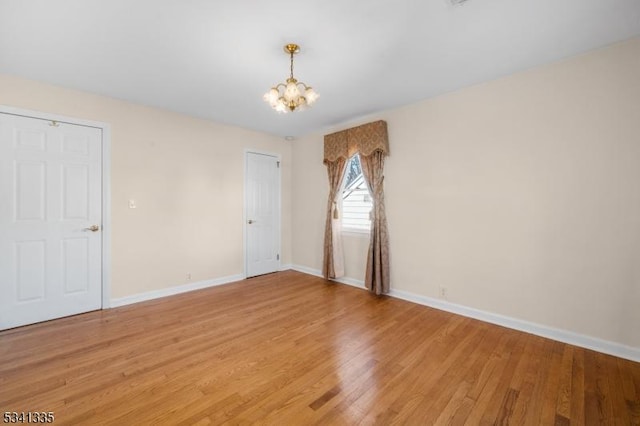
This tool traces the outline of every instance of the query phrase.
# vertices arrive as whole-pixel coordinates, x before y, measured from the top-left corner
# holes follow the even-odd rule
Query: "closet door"
[[[0,113],[0,330],[99,309],[102,303],[102,267],[101,168],[102,138],[101,129],[8,114]]]
[[[277,157],[259,153],[247,152],[245,169],[246,177],[245,209],[247,221],[245,225],[246,243],[245,247],[246,253],[246,276],[250,277],[278,271],[280,264],[279,254],[280,210],[280,187],[279,162]]]

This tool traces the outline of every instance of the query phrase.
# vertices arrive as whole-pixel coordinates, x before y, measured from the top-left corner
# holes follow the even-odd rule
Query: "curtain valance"
[[[349,159],[353,154],[358,153],[363,156],[368,156],[377,151],[381,151],[384,155],[388,155],[389,148],[387,126],[387,122],[380,120],[334,133],[324,136],[324,163],[330,162],[334,162],[339,158]]]

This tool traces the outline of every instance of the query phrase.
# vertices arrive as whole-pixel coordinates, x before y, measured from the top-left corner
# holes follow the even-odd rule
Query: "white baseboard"
[[[518,319],[465,306],[438,299],[428,297],[405,291],[391,289],[389,296],[482,321],[529,333],[554,340],[630,360],[640,362],[640,349],[597,338]],[[353,286],[361,289],[365,289],[363,280],[345,277],[333,281]],[[322,277],[321,271],[303,266],[293,264],[291,269],[311,275]]]
[[[170,287],[163,289],[146,292],[120,298],[111,299],[110,307],[113,308],[155,299],[179,294],[192,291],[226,284],[242,280],[246,277],[242,274],[239,274],[230,276],[196,282]]]
[[[357,279],[346,277],[340,278],[331,280],[339,283],[349,285],[361,289],[366,290],[366,288],[363,281]],[[321,271],[300,265],[291,264],[291,269],[300,272],[319,277],[324,278]]]
[[[304,266],[300,265],[292,264],[290,269],[300,272],[319,277],[322,277],[322,274],[320,270],[318,270]]]
[[[290,264],[283,264],[281,265],[280,266],[280,271],[284,271],[292,269],[292,265]]]

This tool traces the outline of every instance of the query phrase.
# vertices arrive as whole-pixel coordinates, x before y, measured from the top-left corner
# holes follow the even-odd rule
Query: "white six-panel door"
[[[280,191],[279,164],[278,157],[251,152],[246,152],[246,192],[245,197],[246,225],[246,276],[250,277],[278,271],[280,263],[279,257]]]
[[[0,330],[98,309],[102,305],[101,200],[101,166],[102,138],[101,129],[0,113]]]

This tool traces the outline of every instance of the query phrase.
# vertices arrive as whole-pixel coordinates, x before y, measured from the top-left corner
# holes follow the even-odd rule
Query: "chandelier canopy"
[[[316,101],[319,96],[311,87],[295,79],[293,73],[293,56],[300,51],[299,45],[291,43],[284,46],[284,51],[290,55],[290,77],[286,79],[286,83],[280,83],[273,87],[264,95],[263,99],[271,105],[277,112],[284,113],[298,109],[303,109],[307,106],[311,106]]]

